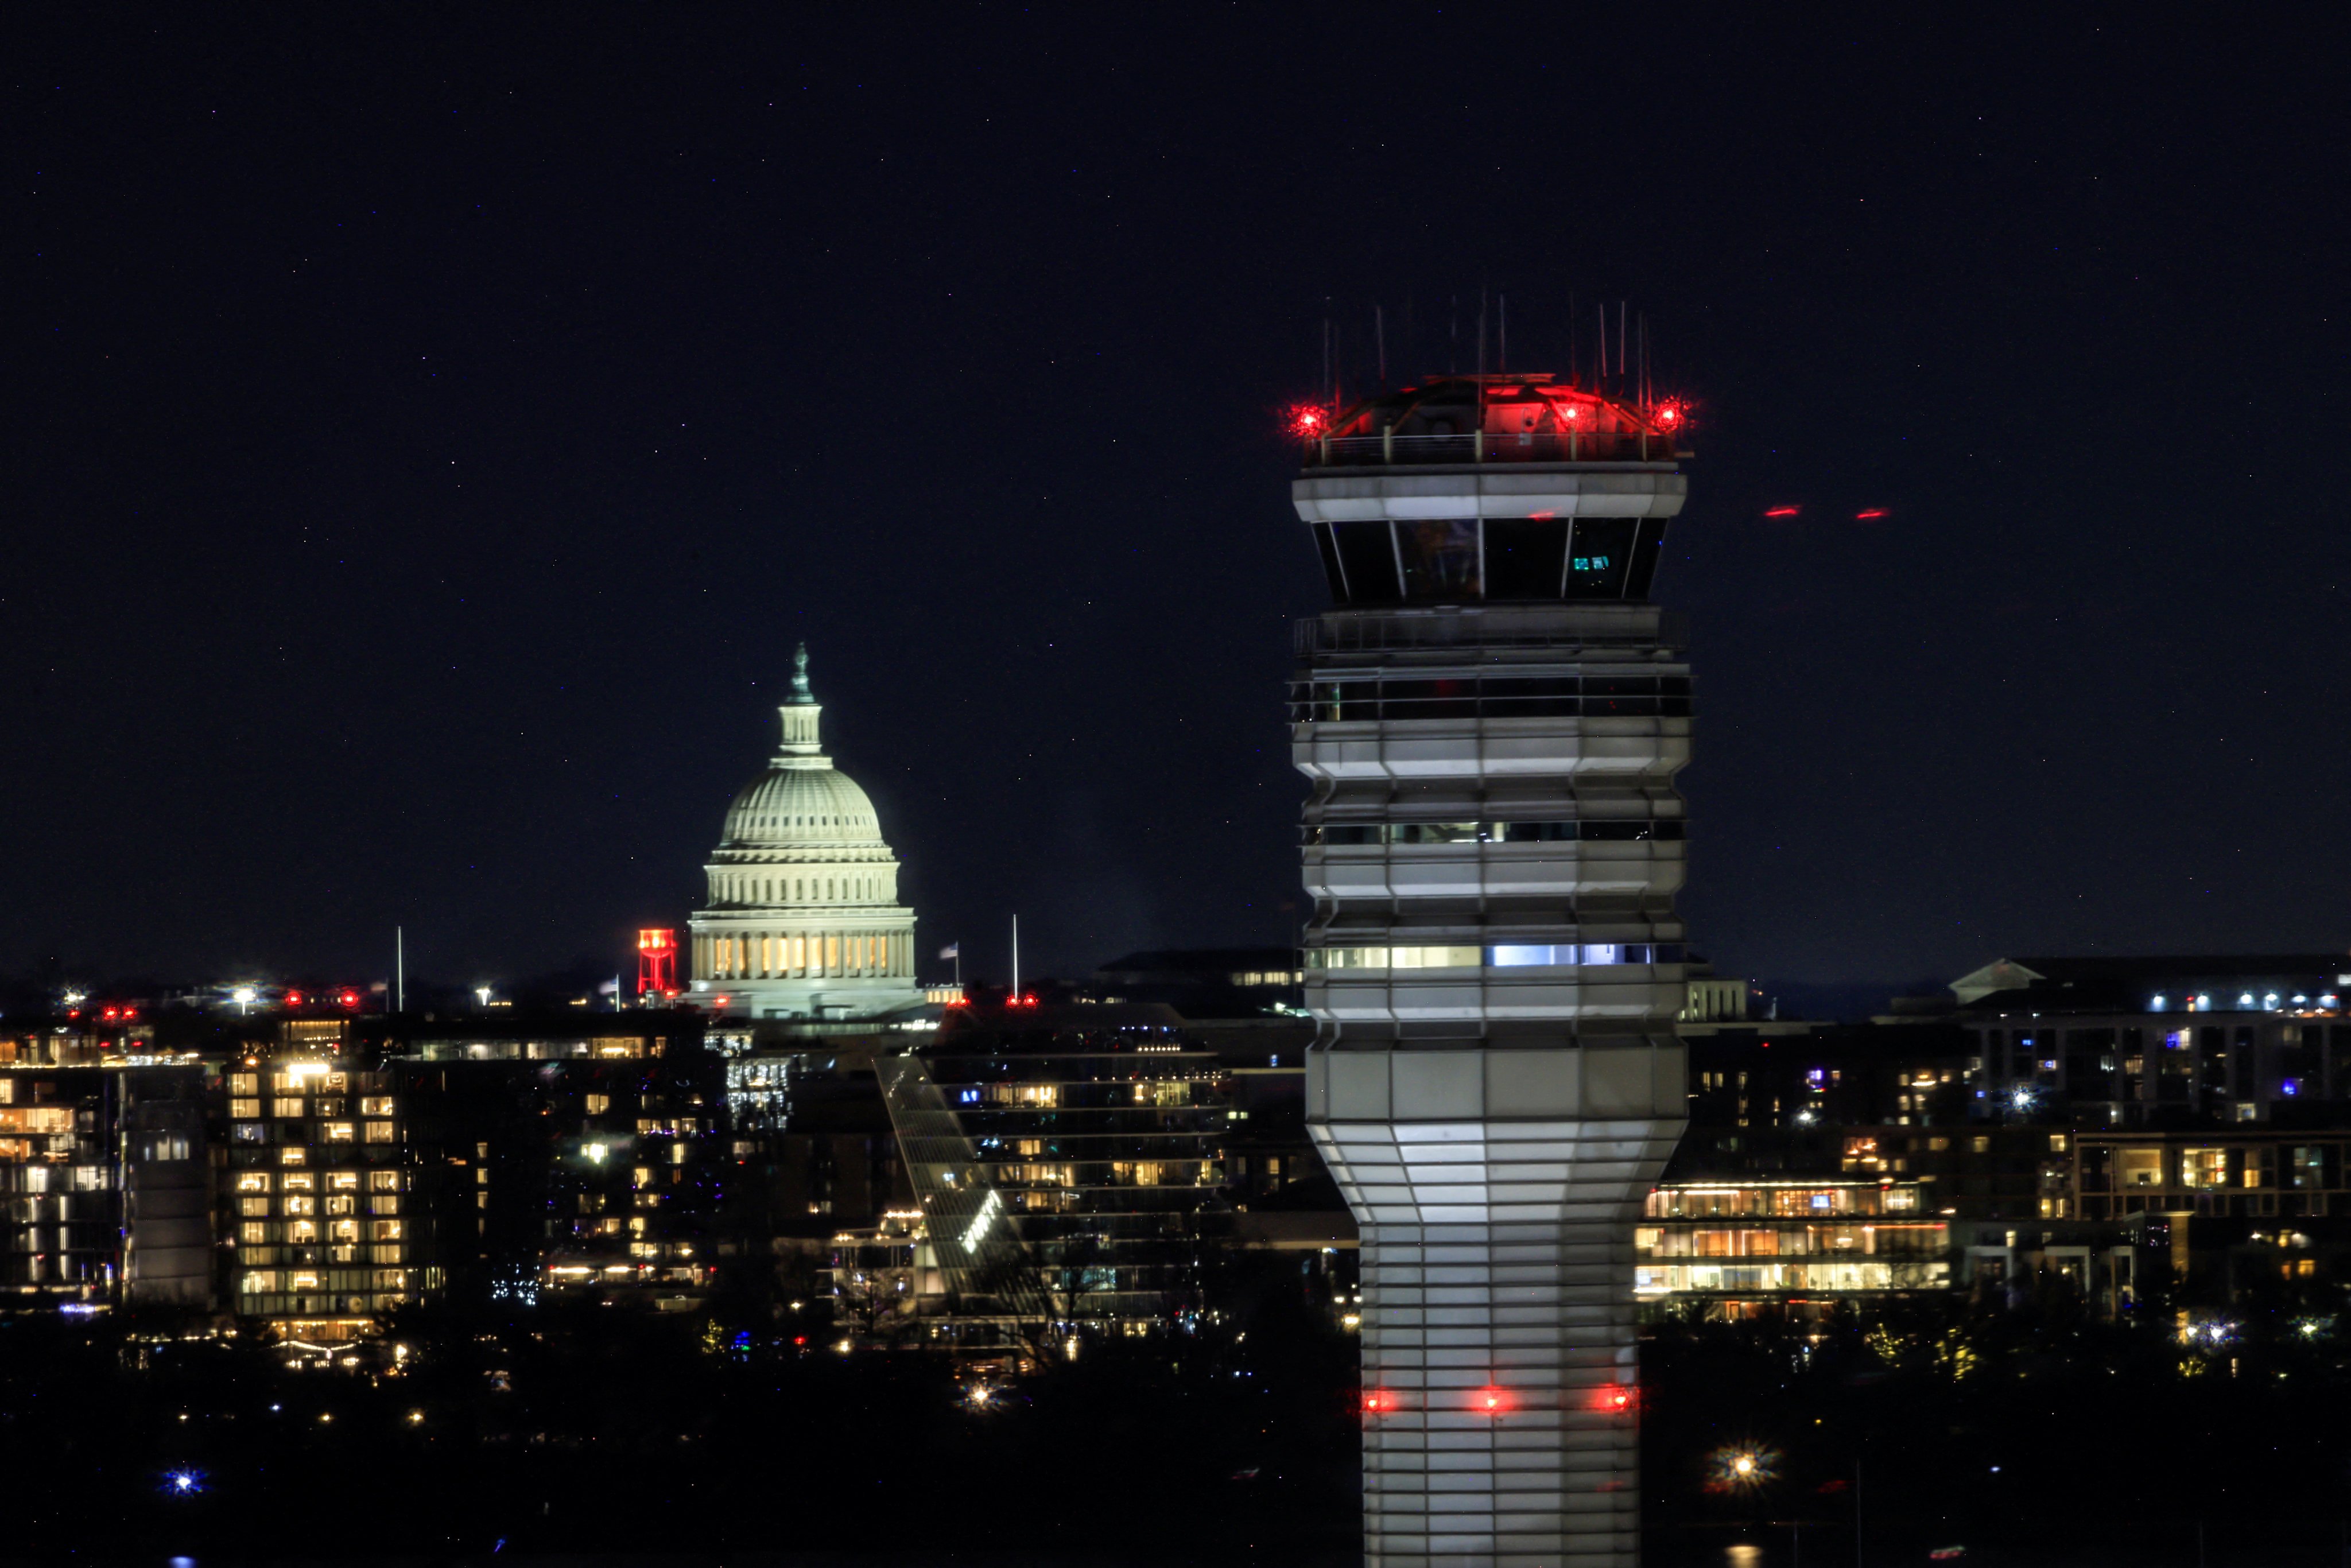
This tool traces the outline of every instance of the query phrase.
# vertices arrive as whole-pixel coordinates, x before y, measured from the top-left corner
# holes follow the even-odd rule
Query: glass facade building
[[[1228,1077],[1213,1056],[1167,1027],[1102,1028],[1026,1026],[1014,1008],[999,1029],[953,1019],[936,1044],[880,1060],[876,1066],[953,1316],[1019,1329],[1129,1333],[1183,1320],[1201,1310],[1202,1245],[1223,1223],[1219,1145],[1238,1114]]]

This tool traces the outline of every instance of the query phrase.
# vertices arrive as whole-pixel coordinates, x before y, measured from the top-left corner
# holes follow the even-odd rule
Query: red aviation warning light
[[[644,928],[637,933],[640,965],[638,995],[668,998],[677,994],[676,967],[677,946],[674,928]]]
[[[1684,417],[1683,410],[1677,403],[1667,402],[1657,406],[1656,413],[1656,423],[1662,429],[1670,430],[1678,427]]]
[[[1855,521],[1868,521],[1884,519],[1888,514],[1886,508],[1870,508],[1857,512]]]
[[[1476,1392],[1472,1399],[1472,1408],[1479,1413],[1497,1416],[1507,1414],[1516,1407],[1516,1400],[1510,1391],[1498,1386],[1490,1385]]]
[[[1401,1407],[1395,1394],[1384,1390],[1374,1389],[1365,1391],[1362,1397],[1362,1408],[1364,1414],[1375,1416],[1392,1414]]]
[[[1318,405],[1301,404],[1291,407],[1286,417],[1286,427],[1294,438],[1303,441],[1317,440],[1328,433],[1331,416],[1329,411]]]
[[[1768,518],[1776,518],[1793,517],[1800,515],[1801,507],[1794,506],[1782,506],[1765,509],[1762,515]]]

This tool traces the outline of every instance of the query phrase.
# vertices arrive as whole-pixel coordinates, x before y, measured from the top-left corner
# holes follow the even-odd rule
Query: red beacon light
[[[1489,1386],[1477,1392],[1472,1400],[1473,1408],[1480,1413],[1491,1415],[1506,1414],[1515,1407],[1515,1400],[1509,1391],[1498,1386]]]
[[[304,1005],[304,995],[298,990],[288,989],[285,998],[285,1005],[291,1007],[298,1007]]]
[[[1290,410],[1288,421],[1289,429],[1293,436],[1301,440],[1318,439],[1327,433],[1330,418],[1329,412],[1317,405],[1297,405]]]
[[[1366,1390],[1363,1396],[1362,1407],[1366,1414],[1378,1415],[1394,1413],[1400,1406],[1396,1396],[1384,1390]]]
[[[1684,417],[1682,410],[1678,404],[1667,402],[1658,406],[1656,412],[1656,417],[1659,425],[1668,429],[1677,426]]]
[[[357,991],[347,989],[340,993],[338,999],[339,1004],[346,1009],[355,1009],[359,1006],[360,998]]]

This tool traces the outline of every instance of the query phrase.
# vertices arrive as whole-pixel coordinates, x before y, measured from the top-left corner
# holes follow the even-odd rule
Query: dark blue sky
[[[1373,304],[1389,312],[1392,371],[1444,370],[1448,299],[1509,293],[1514,364],[1563,360],[1568,299],[1627,298],[1651,320],[1660,382],[1697,400],[1698,457],[1660,595],[1693,616],[1699,695],[1689,919],[1727,972],[1831,982],[1952,975],[2004,951],[2335,948],[2346,934],[2344,528],[2346,132],[2340,33],[2165,25],[2159,8],[1964,13],[1939,24],[1670,9],[1618,30],[1582,14],[1404,6],[1306,12],[959,7],[876,14],[405,11],[13,21],[5,89],[7,538],[0,565],[2,971],[381,974],[396,921],[420,970],[464,982],[624,956],[632,926],[683,923],[728,798],[768,755],[793,643],[809,640],[832,751],[879,802],[929,950],[956,938],[987,972],[1018,907],[1029,967],[1079,972],[1130,946],[1287,941],[1301,917],[1282,698],[1290,619],[1321,607],[1273,411],[1315,387],[1326,311],[1359,387]]]

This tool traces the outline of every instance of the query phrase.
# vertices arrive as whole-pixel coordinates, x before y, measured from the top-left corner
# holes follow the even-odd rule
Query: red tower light
[[[1483,1414],[1499,1415],[1506,1414],[1516,1407],[1516,1399],[1510,1390],[1498,1386],[1490,1385],[1477,1392],[1472,1400],[1472,1409]]]
[[[1290,435],[1299,440],[1315,440],[1327,433],[1330,421],[1330,412],[1317,405],[1301,404],[1293,407],[1289,413],[1287,423]]]
[[[1362,1397],[1362,1406],[1364,1413],[1370,1415],[1382,1415],[1394,1413],[1400,1407],[1397,1396],[1385,1390],[1374,1389],[1365,1391]]]
[[[666,997],[676,994],[676,935],[674,928],[643,928],[637,933],[640,964],[638,995]]]

